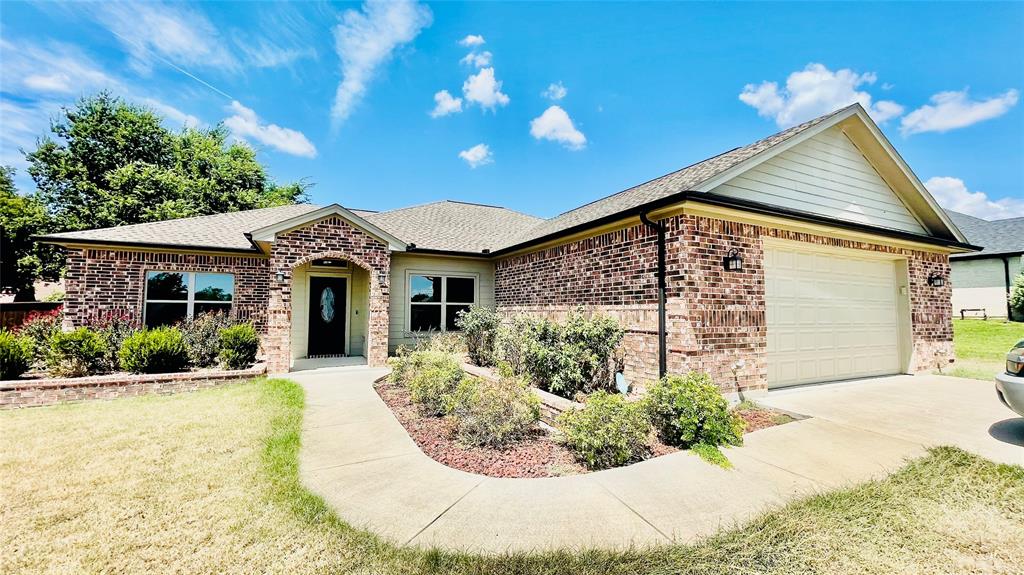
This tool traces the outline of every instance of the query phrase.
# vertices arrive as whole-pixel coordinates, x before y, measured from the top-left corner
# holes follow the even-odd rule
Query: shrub
[[[42,301],[49,302],[63,302],[66,296],[64,291],[58,290],[46,296]]]
[[[254,325],[247,323],[222,328],[219,333],[219,358],[222,365],[229,369],[245,369],[254,364],[259,348],[259,337]]]
[[[407,384],[410,392],[410,398],[417,406],[420,412],[427,415],[444,415],[447,396],[455,390],[464,375],[463,371],[453,355],[440,352],[428,351],[419,351],[412,354],[412,364]]]
[[[131,315],[123,313],[112,313],[92,322],[88,326],[98,333],[105,340],[107,352],[104,358],[105,370],[112,371],[119,369],[120,365],[118,354],[126,338],[140,330]]]
[[[103,337],[95,331],[85,327],[81,327],[69,332],[56,332],[47,341],[47,348],[45,356],[45,361],[50,374],[59,377],[79,377],[102,372],[106,366],[108,347]]]
[[[161,327],[139,331],[126,338],[119,352],[120,365],[128,371],[135,373],[166,373],[180,371],[188,367],[188,353],[181,331],[173,327]]]
[[[567,445],[591,470],[619,466],[639,459],[647,453],[651,425],[643,404],[636,402],[628,402],[621,395],[598,391],[590,396],[583,410],[568,410],[558,417],[558,425],[564,434]]]
[[[460,356],[465,352],[465,343],[461,335],[456,332],[437,332],[420,342],[419,347],[421,349]]]
[[[33,359],[33,342],[29,337],[15,334],[5,329],[0,329],[0,380],[14,379],[19,377],[29,369]]]
[[[1014,281],[1009,302],[1010,302],[1011,311],[1015,314],[1018,319],[1024,321],[1024,271],[1014,279]]]
[[[31,312],[22,324],[14,330],[20,336],[25,336],[31,340],[33,357],[32,364],[42,368],[45,364],[46,353],[49,347],[49,339],[55,334],[60,332],[63,319],[63,314],[60,309],[48,312]]]
[[[469,309],[458,312],[455,325],[460,329],[471,361],[476,365],[485,366],[494,365],[494,348],[497,331],[501,323],[501,318],[495,310],[473,304]]]
[[[516,316],[509,321],[501,324],[497,329],[494,346],[494,354],[497,361],[506,363],[514,374],[524,376],[529,374],[527,362],[533,340],[532,327],[533,320],[526,316]]]
[[[221,350],[221,331],[234,323],[226,313],[212,312],[199,315],[181,322],[176,326],[181,330],[187,350],[190,364],[195,367],[209,367],[216,364]]]
[[[682,376],[670,375],[655,383],[649,391],[646,400],[651,419],[661,438],[666,443],[686,448],[700,444],[711,446],[742,444],[743,420],[729,409],[728,403],[707,374],[700,372],[690,372]]]
[[[467,375],[446,399],[444,408],[454,425],[458,439],[467,445],[498,447],[506,445],[524,436],[540,418],[540,400],[521,380],[504,378],[496,382]]]

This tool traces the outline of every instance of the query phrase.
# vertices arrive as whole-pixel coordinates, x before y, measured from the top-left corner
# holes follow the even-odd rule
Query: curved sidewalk
[[[534,479],[491,478],[455,470],[434,461],[421,452],[371,386],[387,370],[363,368],[292,373],[289,377],[303,385],[307,396],[299,470],[304,484],[322,497],[351,525],[373,531],[396,543],[477,552],[527,551],[560,548],[621,548],[687,541],[735,524],[796,497],[885,475],[909,458],[924,454],[924,444],[959,442],[930,436],[931,429],[908,428],[922,433],[899,436],[826,417],[814,417],[747,435],[744,447],[725,450],[734,467],[728,471],[711,465],[684,451],[622,468],[569,477]],[[977,408],[979,421],[995,422],[1013,416],[991,397],[994,409],[980,399],[968,403]],[[800,392],[768,397],[764,402],[787,409],[809,399]],[[875,380],[856,384],[861,386],[896,385],[926,385],[922,377]],[[1021,447],[1009,445],[1004,458],[1000,446],[986,456],[1013,461]],[[847,385],[840,384],[822,388],[828,395]],[[1024,419],[1020,427],[1009,431],[1024,438]],[[954,385],[954,396],[965,386]],[[963,406],[965,398],[954,397]]]

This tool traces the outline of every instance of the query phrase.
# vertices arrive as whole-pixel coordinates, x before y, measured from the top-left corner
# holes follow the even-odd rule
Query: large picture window
[[[147,327],[154,327],[173,324],[205,313],[216,312],[230,313],[233,298],[234,284],[233,274],[188,272],[149,271],[146,275],[144,322]]]
[[[409,278],[409,331],[457,331],[455,321],[459,311],[466,310],[476,302],[476,278],[464,276],[428,275],[412,274]]]

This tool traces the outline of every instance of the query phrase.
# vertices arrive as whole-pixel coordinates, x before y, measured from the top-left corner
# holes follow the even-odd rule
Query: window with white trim
[[[146,278],[144,313],[144,323],[146,327],[156,327],[164,325],[172,325],[185,319],[208,313],[230,313],[233,297],[234,279],[232,274],[219,273],[165,271],[147,271]]]
[[[432,275],[410,274],[409,279],[409,331],[458,331],[455,320],[459,311],[466,310],[476,302],[477,287],[475,277],[467,276]]]

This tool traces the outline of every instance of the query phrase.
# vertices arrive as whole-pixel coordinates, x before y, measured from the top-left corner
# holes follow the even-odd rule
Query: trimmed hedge
[[[69,332],[56,332],[47,340],[48,346],[45,356],[45,362],[50,374],[57,377],[80,377],[103,372],[105,368],[108,350],[108,345],[103,337],[98,333],[85,327],[81,327]]]
[[[565,437],[566,444],[590,469],[600,469],[620,466],[641,459],[649,450],[648,440],[651,432],[651,424],[644,405],[638,402],[629,402],[621,395],[598,391],[591,395],[583,409],[566,411],[559,416],[558,424]]]
[[[254,363],[259,349],[259,337],[255,327],[251,324],[245,323],[224,328],[219,331],[219,357],[221,364],[229,369],[246,369]]]
[[[33,343],[31,338],[15,334],[5,329],[0,329],[0,380],[15,379],[27,371],[31,365],[33,358]]]
[[[118,355],[122,368],[133,373],[167,373],[181,371],[188,367],[188,351],[181,331],[172,327],[161,327],[137,332],[125,339]]]

